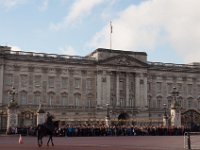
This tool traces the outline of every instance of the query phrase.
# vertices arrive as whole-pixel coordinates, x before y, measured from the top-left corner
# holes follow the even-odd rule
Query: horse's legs
[[[47,146],[49,146],[50,136],[49,134],[49,140],[48,138]]]
[[[52,135],[50,133],[49,138],[47,144],[48,147],[49,145],[50,139],[53,147],[54,145]]]
[[[51,134],[50,138],[51,136],[51,141],[53,147],[54,145],[53,140],[52,136],[53,137]]]
[[[43,143],[42,140],[42,136],[39,136],[38,134],[38,146],[41,147]]]

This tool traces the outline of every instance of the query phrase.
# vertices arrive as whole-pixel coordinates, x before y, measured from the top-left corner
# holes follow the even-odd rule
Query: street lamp
[[[12,97],[11,102],[15,102],[15,96],[16,92],[14,87],[13,86],[10,92],[9,90],[9,93]]]
[[[106,117],[109,118],[110,118],[109,109],[109,104],[107,104],[106,103],[107,113]]]

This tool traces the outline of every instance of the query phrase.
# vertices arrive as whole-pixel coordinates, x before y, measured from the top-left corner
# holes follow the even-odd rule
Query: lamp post
[[[168,105],[164,104],[163,103],[164,113],[163,120],[163,124],[166,128],[168,125],[168,119],[167,110],[166,112],[167,107],[166,106]]]
[[[7,133],[10,133],[10,128],[17,127],[18,125],[18,109],[19,105],[18,104],[16,100],[15,102],[15,96],[16,92],[14,87],[12,87],[12,88],[9,92],[10,96],[11,94],[11,99],[9,105],[8,103],[7,114],[8,114],[7,121]]]
[[[150,126],[151,125],[151,121],[150,116],[151,116],[150,111],[150,100],[148,103],[148,106],[145,106],[147,111],[148,111],[148,125]]]
[[[15,96],[16,92],[14,87],[12,87],[11,91],[9,93],[12,97],[11,102],[15,102]]]
[[[107,104],[106,103],[107,113],[106,117],[109,118],[110,118],[109,109],[109,104]]]
[[[181,125],[181,116],[180,105],[178,101],[177,102],[177,97],[179,94],[179,93],[176,88],[177,87],[174,87],[172,93],[171,93],[173,98],[173,102],[171,107],[170,110],[171,121],[171,125],[175,127],[180,127]]]
[[[110,121],[109,107],[109,104],[106,104],[106,113],[105,122],[107,127],[109,127]]]

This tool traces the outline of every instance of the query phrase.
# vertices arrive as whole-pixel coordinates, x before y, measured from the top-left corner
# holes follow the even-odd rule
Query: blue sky
[[[200,8],[200,0],[114,0],[0,0],[0,45],[12,46],[13,50],[17,50],[38,52],[84,56],[98,48],[110,48],[110,21],[112,21],[113,30],[112,37],[112,48],[121,50],[146,52],[148,55],[148,61],[171,63],[183,63],[200,62]]]

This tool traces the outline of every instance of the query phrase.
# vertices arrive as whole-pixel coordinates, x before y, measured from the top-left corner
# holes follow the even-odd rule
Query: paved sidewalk
[[[184,137],[182,136],[130,136],[108,137],[54,137],[54,142],[55,146],[53,147],[49,146],[49,147],[46,146],[47,138],[46,136],[43,140],[44,144],[42,148],[38,148],[37,145],[37,138],[35,137],[24,136],[23,139],[24,144],[18,144],[18,141],[19,137],[17,136],[0,136],[0,149],[12,150],[24,150],[46,149],[63,150],[61,149],[74,150],[184,150]]]

